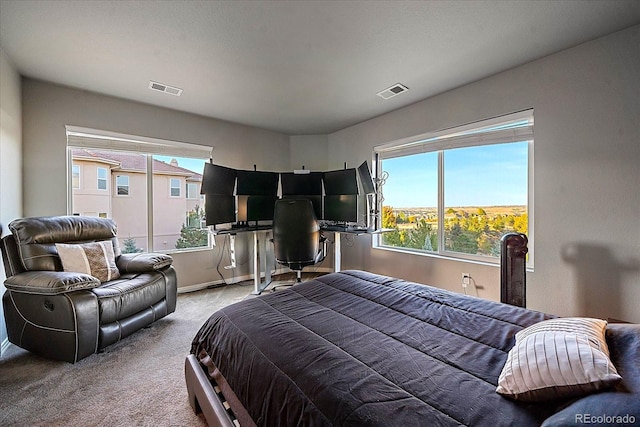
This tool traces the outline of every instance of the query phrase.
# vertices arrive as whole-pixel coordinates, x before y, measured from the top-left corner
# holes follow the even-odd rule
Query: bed
[[[516,401],[496,393],[496,385],[517,332],[554,316],[505,304],[484,300],[394,278],[353,270],[328,274],[281,291],[246,300],[219,310],[208,319],[194,337],[185,368],[189,401],[195,410],[203,412],[209,425],[309,426],[516,425],[564,425],[577,422],[577,414],[628,415],[640,423],[640,330],[637,325],[608,325],[607,334],[611,358],[623,380],[613,388],[579,398],[532,402]]]

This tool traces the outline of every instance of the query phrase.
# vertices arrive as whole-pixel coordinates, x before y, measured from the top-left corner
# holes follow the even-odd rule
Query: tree
[[[122,250],[122,253],[138,253],[143,251],[143,249],[137,248],[135,239],[130,236],[124,240],[123,243],[124,246]]]
[[[397,223],[396,221],[396,217],[391,206],[383,206],[382,213],[382,227],[385,228],[396,228]]]
[[[179,249],[197,247],[202,247],[208,245],[208,230],[199,228],[189,227],[183,224],[181,231],[181,236],[177,241],[175,246]]]
[[[197,205],[196,205],[193,210],[187,213],[187,224],[183,224],[181,230],[180,237],[177,241],[175,247],[179,249],[208,246],[208,230],[200,228],[201,221],[204,216],[203,210]]]

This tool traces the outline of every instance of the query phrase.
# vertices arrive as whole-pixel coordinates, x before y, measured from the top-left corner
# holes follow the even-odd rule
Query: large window
[[[123,252],[153,251],[168,252],[185,249],[210,247],[209,233],[203,222],[204,212],[198,197],[204,164],[209,158],[211,148],[196,145],[129,136],[68,126],[67,130],[71,185],[68,211],[80,214],[113,218],[118,225],[118,236]],[[94,174],[98,181],[98,189],[107,191],[97,192],[75,187],[75,176],[80,170],[86,175]],[[190,191],[195,197],[191,199],[182,196],[183,187],[187,179],[191,185]],[[112,189],[108,188],[107,182],[112,182]]]
[[[479,261],[499,262],[500,240],[505,233],[517,231],[527,234],[532,248],[531,228],[529,212],[532,207],[530,184],[532,173],[533,115],[532,110],[409,139],[376,148],[377,172],[381,189],[378,199],[381,227],[392,230],[381,234],[377,241],[377,247],[411,251]],[[530,267],[533,258],[529,255]]]

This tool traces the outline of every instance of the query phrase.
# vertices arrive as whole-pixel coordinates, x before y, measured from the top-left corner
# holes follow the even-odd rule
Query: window
[[[106,168],[98,167],[97,170],[97,188],[100,190],[107,190],[107,170]]]
[[[108,218],[108,216],[106,212],[100,212],[98,215],[98,217],[103,218]]]
[[[180,197],[181,193],[181,188],[180,179],[175,178],[171,178],[170,181],[170,196],[173,197]]]
[[[198,199],[199,197],[199,188],[198,184],[194,183],[187,183],[186,185],[186,189],[187,199],[192,199],[190,200]]]
[[[380,226],[393,230],[380,234],[375,246],[466,259],[499,263],[501,237],[506,233],[515,231],[527,234],[530,242],[529,266],[532,266],[532,238],[528,212],[531,208],[530,180],[533,137],[533,111],[527,111],[474,124],[408,139],[376,148],[377,171],[381,184],[381,192],[379,196]]]
[[[75,165],[72,165],[72,189],[79,189],[80,187],[80,167],[81,166],[73,164]]]
[[[109,168],[98,167],[99,186],[104,190],[103,194],[73,192],[69,200],[68,211],[110,217],[118,224],[118,236],[121,248],[127,252],[154,251],[167,252],[185,249],[210,247],[209,231],[204,225],[204,207],[199,196],[199,183],[205,162],[209,160],[211,148],[195,145],[113,133],[67,126],[69,164],[84,162],[86,167],[97,164],[109,165]],[[196,186],[191,190],[194,197],[191,201],[181,196],[187,180]],[[113,189],[108,189],[107,181],[111,181]],[[72,166],[68,173],[73,174]],[[176,157],[177,153],[185,157]]]
[[[129,195],[129,176],[125,175],[116,175],[116,179],[117,195]]]

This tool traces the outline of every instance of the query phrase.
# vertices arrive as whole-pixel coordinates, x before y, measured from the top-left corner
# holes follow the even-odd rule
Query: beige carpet
[[[184,377],[184,360],[189,351],[192,338],[211,313],[224,306],[244,299],[254,289],[251,282],[179,295],[176,312],[98,353],[73,364],[42,359],[11,344],[0,360],[0,426],[7,426],[205,426],[204,418],[194,414],[188,403]]]

